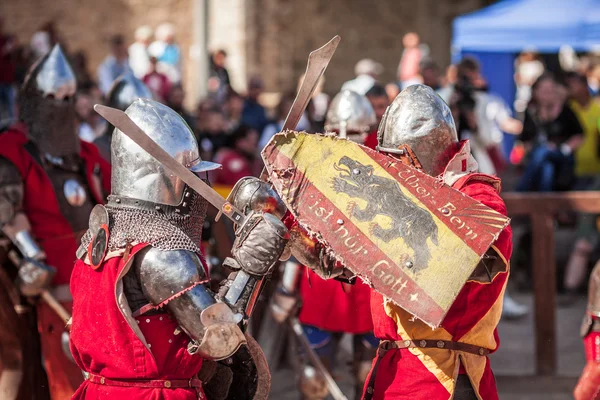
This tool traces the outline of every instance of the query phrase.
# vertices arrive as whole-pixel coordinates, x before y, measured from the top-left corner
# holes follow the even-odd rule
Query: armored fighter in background
[[[166,168],[119,129],[115,129],[111,147],[113,167],[111,194],[105,207],[97,206],[91,214],[88,233],[83,238],[71,282],[74,302],[71,347],[77,365],[88,374],[88,378],[76,393],[74,399],[116,398],[143,399],[151,397],[170,399],[190,399],[205,398],[204,385],[198,375],[203,362],[225,360],[213,375],[218,384],[210,389],[209,399],[267,398],[269,388],[267,367],[260,362],[261,352],[241,330],[247,307],[261,286],[248,285],[249,291],[241,290],[240,302],[228,303],[230,291],[238,291],[239,276],[244,275],[254,282],[267,275],[282,253],[287,240],[287,229],[277,217],[267,213],[249,213],[237,230],[233,253],[235,258],[227,262],[238,270],[237,275],[223,284],[218,294],[211,292],[205,264],[199,250],[202,229],[208,202],[185,183],[181,176]],[[220,165],[201,160],[194,135],[181,116],[169,108],[152,100],[138,99],[126,111],[126,119],[130,120],[187,173],[204,174]]]
[[[152,99],[152,94],[145,84],[134,76],[131,72],[127,72],[116,79],[113,83],[106,97],[106,105],[110,107],[125,111],[136,99],[141,98]],[[103,158],[109,162],[111,153],[110,148],[112,136],[114,129],[111,123],[107,123],[106,129],[103,135],[93,141]]]
[[[74,74],[58,44],[34,65],[26,78],[19,95],[20,122],[0,136],[0,228],[19,250],[22,260],[18,266],[18,285],[23,296],[34,297],[46,289],[70,311],[71,295],[68,285],[79,240],[87,228],[89,214],[95,204],[102,203],[110,189],[110,173],[108,164],[101,158],[94,146],[80,141],[76,133],[74,102],[76,87]],[[43,355],[50,386],[50,393],[53,399],[69,398],[82,380],[81,372],[64,352],[65,323],[45,302],[38,302],[37,315]],[[32,343],[20,343],[21,348],[27,348]],[[31,386],[33,382],[24,381],[25,385]],[[24,362],[38,362],[34,359]]]

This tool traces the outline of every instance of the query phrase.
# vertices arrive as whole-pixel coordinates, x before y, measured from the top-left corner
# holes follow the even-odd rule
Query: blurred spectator
[[[456,64],[450,64],[446,69],[445,75],[443,79],[442,86],[442,87],[446,87],[455,85],[457,82],[458,68]]]
[[[113,82],[118,77],[127,72],[132,72],[128,62],[128,53],[124,38],[122,35],[114,35],[110,41],[110,53],[98,67],[98,83],[100,88],[104,94],[108,93]]]
[[[520,139],[529,146],[528,162],[524,173],[517,187],[517,191],[540,191],[544,192],[568,188],[572,183],[574,172],[574,159],[573,154],[583,142],[583,130],[576,116],[566,103],[560,101],[559,90],[552,74],[545,73],[539,77],[532,86],[532,96],[526,111],[523,132]]]
[[[148,51],[148,47],[150,44],[153,34],[152,28],[146,25],[144,25],[137,28],[135,32],[135,42],[129,46],[129,63],[135,75],[138,79],[142,79],[150,70],[150,61]]]
[[[104,133],[105,127],[105,122],[93,109],[93,105],[102,102],[96,97],[93,85],[87,84],[89,85],[79,89],[75,98],[75,109],[76,115],[79,125],[79,138],[85,142],[92,143],[100,136]]]
[[[584,180],[587,182],[580,182],[585,186],[593,181],[596,176],[600,174],[600,134],[599,130],[600,116],[600,104],[592,99],[590,94],[586,77],[573,71],[567,75],[566,80],[570,97],[569,106],[577,116],[583,129],[584,137],[583,142],[575,153],[575,173],[580,180]]]
[[[514,106],[516,111],[520,113],[524,112],[531,97],[532,84],[544,73],[545,66],[540,60],[538,55],[532,51],[526,51],[521,53],[515,62],[515,81],[517,88],[515,102]]]
[[[237,181],[246,176],[256,176],[259,172],[260,165],[256,156],[258,148],[257,146],[259,135],[257,131],[246,126],[241,125],[228,136],[227,146],[219,150],[215,157],[214,161],[222,165],[221,169],[215,170],[211,180],[218,185],[224,185],[233,186]]]
[[[457,83],[438,90],[439,95],[449,104],[456,122],[460,139],[469,139],[471,143],[471,150],[479,165],[480,172],[491,175],[499,173],[504,167],[506,163],[502,154],[501,147],[503,139],[503,131],[515,135],[520,134],[522,130],[521,122],[512,117],[510,109],[500,97],[488,92],[487,83],[481,74],[479,64],[474,58],[466,57],[459,63],[457,69],[458,79]]]
[[[390,103],[397,97],[400,92],[400,88],[399,87],[396,83],[392,82],[385,85],[385,90],[388,96],[388,99]]]
[[[263,131],[258,144],[258,149],[263,149],[275,134],[282,131],[284,123],[293,103],[295,96],[292,92],[282,96],[276,110],[276,122],[267,125]],[[310,128],[310,123],[307,117],[303,114],[300,119],[296,128],[297,131],[303,131]]]
[[[355,72],[356,78],[353,79],[343,84],[340,91],[349,90],[353,91],[362,95],[365,95],[368,90],[372,88],[383,71],[383,66],[379,63],[376,62],[371,59],[361,59],[355,66]]]
[[[216,153],[227,143],[227,136],[225,132],[225,119],[222,112],[216,104],[210,102],[206,103],[202,102],[199,106],[196,118],[196,132],[202,153],[203,153],[203,159],[211,160]]]
[[[56,43],[60,43],[62,47],[63,52],[68,53],[65,43],[60,41],[58,34],[53,21],[49,21],[43,25],[40,29],[33,34],[31,39],[30,46],[32,51],[33,61],[35,61],[50,51]]]
[[[72,58],[71,65],[74,73],[76,77],[77,84],[78,86],[87,85],[94,81],[89,71],[87,55],[84,51],[80,50],[75,53]]]
[[[413,32],[410,32],[403,36],[403,44],[404,48],[397,71],[397,75],[398,81],[402,90],[408,86],[421,82],[419,74],[419,64],[422,58],[428,55],[429,51],[427,45],[421,45],[419,35]]]
[[[156,100],[160,102],[165,103],[169,93],[171,84],[167,76],[164,74],[158,71],[158,62],[157,58],[152,56],[150,59],[150,69],[148,73],[144,76],[142,80],[150,90]]]
[[[419,64],[419,72],[423,84],[430,86],[433,90],[437,91],[441,88],[440,75],[440,70],[438,65],[432,58],[428,57],[423,57]]]
[[[259,97],[263,90],[263,82],[261,78],[257,76],[250,78],[248,86],[248,94],[244,104],[241,120],[241,123],[261,133],[265,127],[269,122],[264,107],[259,102]]]
[[[185,110],[184,104],[185,96],[185,92],[183,88],[180,84],[174,84],[171,88],[168,94],[166,105],[181,115],[187,124],[192,128],[194,127],[195,121],[192,115]]]
[[[366,94],[366,96],[374,110],[376,115],[377,122],[367,137],[365,141],[364,145],[374,150],[378,144],[377,131],[380,123],[386,110],[390,103],[387,92],[386,92],[385,88],[380,85],[374,85]]]
[[[223,105],[223,113],[225,117],[226,123],[225,128],[226,132],[231,132],[237,129],[242,123],[242,115],[244,107],[244,98],[236,92],[234,90],[230,89],[224,104]]]
[[[4,32],[3,20],[0,16],[0,120],[4,119],[9,120],[13,119],[15,115],[15,92],[16,70],[15,59],[16,41],[14,37]]]
[[[220,104],[224,101],[230,86],[230,80],[228,72],[225,66],[227,54],[224,50],[221,49],[216,51],[211,55],[210,74],[208,85],[209,92]]]
[[[168,23],[165,23],[158,26],[156,30],[156,40],[148,48],[149,55],[158,59],[158,71],[166,75],[172,83],[177,83],[181,80],[180,51],[179,47],[175,42],[175,29],[173,25]]]
[[[590,73],[588,77],[588,87],[589,85],[590,93],[594,96],[598,96],[600,93],[600,65],[596,65],[594,66],[593,66]]]

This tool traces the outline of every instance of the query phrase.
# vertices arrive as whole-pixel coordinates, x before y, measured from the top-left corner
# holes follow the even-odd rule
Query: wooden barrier
[[[557,366],[556,313],[556,272],[554,226],[554,220],[558,212],[571,211],[600,214],[600,192],[565,192],[543,193],[519,193],[507,192],[502,195],[507,207],[509,216],[527,216],[531,217],[532,235],[532,267],[533,275],[535,308],[534,313],[535,333],[536,375],[556,375]]]

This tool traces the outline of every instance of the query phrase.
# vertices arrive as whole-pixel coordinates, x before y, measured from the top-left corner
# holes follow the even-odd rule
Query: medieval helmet
[[[372,125],[376,123],[376,115],[368,99],[364,96],[350,90],[344,90],[335,96],[331,103],[326,116],[325,131],[335,131],[339,132],[340,137],[345,138],[348,133],[364,133],[369,131]]]
[[[20,116],[27,126],[30,139],[37,145],[42,152],[57,156],[63,156],[71,154],[78,154],[80,145],[76,129],[75,118],[74,97],[76,90],[76,78],[58,43],[54,48],[31,67],[21,88],[19,98]]]
[[[113,196],[140,200],[152,203],[173,206],[177,206],[184,203],[184,195],[189,195],[186,184],[140,147],[119,129],[114,130],[111,147],[112,161],[112,178],[111,183]],[[197,173],[213,170],[221,165],[200,159],[198,144],[192,130],[178,113],[166,106],[153,100],[140,98],[136,100],[126,109],[125,113],[153,140],[169,154],[192,172]]]
[[[143,98],[152,99],[152,94],[145,84],[134,76],[131,72],[126,72],[126,73],[118,77],[113,83],[107,95],[107,106],[124,111],[138,98]]]
[[[451,149],[458,141],[457,133],[452,115],[448,106],[430,87],[420,84],[407,87],[397,96],[387,109],[383,117],[378,130],[378,143],[377,150],[382,152],[402,154],[399,145],[406,145],[410,147],[417,157],[426,173],[435,177],[443,172],[449,159]]]

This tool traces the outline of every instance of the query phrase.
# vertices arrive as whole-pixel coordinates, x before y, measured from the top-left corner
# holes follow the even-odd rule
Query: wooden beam
[[[533,252],[532,256],[533,266],[533,277],[535,300],[535,313],[536,371],[537,375],[555,375],[557,366],[556,315],[556,275],[554,237],[554,216],[547,213],[536,213],[531,215],[532,223],[532,236]]]
[[[583,192],[560,192],[538,193],[527,193],[507,192],[502,194],[508,210],[509,215],[513,216],[520,215],[527,215],[537,213],[544,213],[555,214],[561,211],[575,211],[591,213],[600,213],[600,192],[592,191],[587,191]]]

